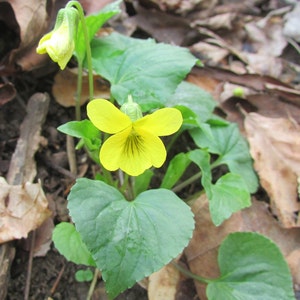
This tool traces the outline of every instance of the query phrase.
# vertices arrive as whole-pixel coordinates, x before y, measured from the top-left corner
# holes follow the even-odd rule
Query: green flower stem
[[[214,281],[214,279],[209,279],[196,275],[183,267],[179,264],[173,261],[172,260],[172,265],[185,275],[200,282],[208,284],[209,283]]]
[[[101,274],[99,270],[99,269],[96,268],[94,274],[94,276],[89,289],[87,297],[87,300],[91,300],[94,292],[98,277],[102,275]]]
[[[169,151],[172,147],[175,142],[176,142],[177,138],[181,135],[182,131],[183,130],[180,130],[178,131],[172,135],[170,142],[168,143],[166,147],[166,151],[169,152]]]
[[[184,188],[200,178],[202,175],[202,173],[200,172],[198,173],[197,173],[190,177],[186,180],[176,186],[171,190],[176,193],[177,192],[181,191]]]
[[[131,177],[126,173],[125,173],[120,170],[120,171],[123,176],[122,182],[120,179],[121,186],[120,189],[120,191],[125,197],[128,201],[130,201],[134,200],[135,197],[133,188],[132,183],[132,177]]]
[[[82,91],[82,82],[83,70],[83,66],[81,62],[78,62],[78,68],[77,85],[77,90],[75,100],[75,112],[76,120],[79,121],[80,121],[81,117],[80,102]]]
[[[201,172],[198,172],[173,188],[172,191],[175,192],[175,193],[180,191],[187,186],[194,182],[200,178],[201,178],[202,174]],[[218,159],[211,164],[211,170],[223,164],[221,160],[223,158],[219,158],[221,159]]]
[[[84,14],[82,7],[78,1],[71,1],[67,3],[66,7],[73,6],[78,10],[79,15],[82,26],[85,41],[86,45],[86,54],[88,69],[89,89],[89,93],[90,99],[91,101],[94,97],[94,93],[93,76],[92,62],[91,57],[92,57],[91,52],[90,42],[89,38],[86,24]],[[79,62],[79,64],[83,64],[83,62]]]

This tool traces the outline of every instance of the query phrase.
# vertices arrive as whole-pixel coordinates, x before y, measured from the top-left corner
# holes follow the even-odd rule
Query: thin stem
[[[120,185],[121,183],[120,191],[124,194],[125,194],[128,187],[128,184],[129,178],[128,174],[124,173],[122,172],[124,171],[119,170],[120,174],[119,179],[120,177]]]
[[[86,24],[85,19],[84,13],[82,7],[78,1],[70,1],[65,7],[74,6],[77,8],[82,26],[86,49],[86,54],[88,70],[89,88],[89,95],[91,101],[94,97],[94,90],[93,79],[92,58],[91,52],[90,41]],[[84,62],[78,62],[82,64]]]
[[[177,262],[172,261],[171,263],[173,264],[175,268],[176,268],[185,275],[191,278],[201,282],[207,284],[215,280],[213,279],[208,279],[197,275],[184,268],[179,264],[175,263]]]
[[[177,192],[178,192],[195,181],[199,179],[202,175],[202,173],[200,172],[198,173],[197,173],[192,176],[186,180],[176,186],[171,190],[176,193]]]
[[[93,280],[92,281],[88,292],[87,299],[88,300],[92,299],[92,296],[94,292],[98,277],[100,273],[99,269],[96,268],[94,274]]]
[[[82,19],[82,23],[85,40],[86,46],[86,53],[88,69],[88,74],[89,88],[89,92],[90,100],[94,99],[94,89],[93,78],[92,59],[90,43],[88,35],[87,28],[84,17],[83,15]]]
[[[83,71],[83,67],[81,62],[78,62],[78,69],[77,86],[77,90],[75,100],[75,116],[77,121],[80,121],[81,117],[80,101],[82,92],[82,81]]]
[[[198,172],[186,180],[176,186],[171,190],[174,192],[178,192],[184,188],[200,178],[201,178],[202,174],[201,172]],[[219,158],[211,164],[210,168],[211,170],[217,167],[222,164],[222,158]]]
[[[131,177],[126,173],[121,173],[124,174],[124,180],[122,185],[120,189],[120,190],[127,199],[128,201],[132,201],[134,199],[135,195],[134,196],[134,191],[132,183],[132,177]]]

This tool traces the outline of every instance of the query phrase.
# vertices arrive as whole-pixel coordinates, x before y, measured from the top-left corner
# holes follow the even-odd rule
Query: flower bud
[[[42,37],[36,50],[38,54],[43,54],[47,53],[54,62],[57,62],[61,69],[65,69],[66,65],[72,56],[75,48],[75,40],[76,36],[79,17],[78,12],[75,8],[71,7],[67,7],[59,10],[56,21],[54,29],[50,32]]]
[[[129,95],[128,98],[127,102],[122,105],[120,109],[122,112],[129,116],[129,117],[133,122],[143,117],[141,108],[140,107],[138,103],[133,102],[133,99],[131,95]]]

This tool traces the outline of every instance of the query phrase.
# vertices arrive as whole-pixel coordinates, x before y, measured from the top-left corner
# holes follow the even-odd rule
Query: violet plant
[[[198,87],[183,80],[193,66],[200,63],[187,49],[157,42],[151,39],[143,40],[127,37],[115,32],[105,37],[95,38],[96,31],[110,18],[120,12],[120,0],[112,3],[96,14],[85,17],[78,1],[70,1],[65,8],[59,11],[56,24],[53,30],[42,38],[37,49],[40,54],[47,53],[63,70],[73,55],[77,60],[79,69],[76,105],[76,119],[60,126],[58,130],[79,139],[79,144],[84,147],[101,170],[95,179],[81,178],[77,179],[68,197],[68,207],[73,223],[63,222],[56,226],[53,235],[54,246],[70,261],[95,268],[95,278],[101,273],[110,299],[114,299],[117,295],[140,280],[163,267],[180,254],[188,244],[194,229],[194,217],[187,202],[179,198],[180,191],[192,183],[198,182],[208,196],[212,221],[218,226],[235,212],[251,205],[250,194],[256,191],[258,182],[246,142],[235,125],[214,115],[215,102],[209,94]],[[193,274],[177,265],[180,270],[197,280],[207,283],[207,297],[212,300],[241,299],[294,299],[291,276],[287,265],[277,246],[267,238],[256,233],[231,233],[223,242],[219,250],[219,264],[221,276],[215,279],[209,279]],[[89,72],[90,101],[87,106],[88,119],[80,120],[80,100],[83,67]],[[93,99],[93,72],[100,75],[110,83],[111,99]],[[213,181],[212,170],[227,165],[228,172]],[[183,134],[191,136],[191,145],[178,145],[178,141]],[[183,177],[192,163],[200,170],[188,178]],[[151,181],[159,182],[158,188],[151,188]]]

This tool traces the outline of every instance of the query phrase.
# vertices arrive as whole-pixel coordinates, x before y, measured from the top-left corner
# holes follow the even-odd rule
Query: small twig
[[[24,294],[24,300],[28,300],[29,298],[30,288],[31,280],[32,268],[33,260],[33,256],[34,252],[35,244],[36,231],[34,230],[31,234],[31,240],[30,247],[28,264],[26,280]]]
[[[60,271],[50,291],[50,296],[52,296],[55,292],[58,285],[63,274],[65,269],[65,265],[64,264]]]
[[[72,174],[76,176],[77,172],[77,167],[75,151],[74,142],[74,138],[71,136],[67,135],[66,140],[66,146],[68,159],[69,163],[70,171]]]

